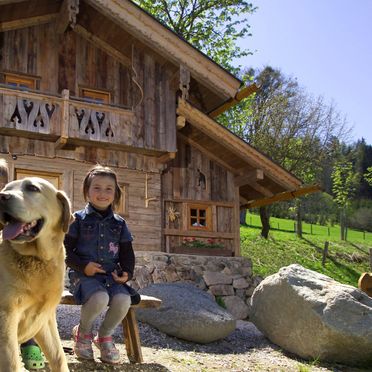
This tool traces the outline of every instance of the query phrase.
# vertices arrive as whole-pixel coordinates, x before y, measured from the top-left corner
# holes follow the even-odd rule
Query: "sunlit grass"
[[[330,226],[325,226],[310,224],[303,222],[303,233],[305,237],[312,236],[316,236],[325,238],[327,240],[337,241],[340,240],[340,225]],[[277,230],[290,232],[295,233],[295,221],[287,219],[283,219],[272,217],[270,219],[270,225],[273,231]],[[356,242],[370,244],[372,245],[372,232],[367,232],[359,231],[351,229],[348,229],[347,236],[348,241],[356,243]],[[250,226],[255,227],[261,227],[261,223],[259,215],[247,213],[246,223]]]
[[[362,244],[358,242],[343,242],[323,236],[305,234],[302,239],[298,238],[293,232],[271,230],[267,240],[260,236],[260,228],[257,227],[241,226],[241,249],[242,255],[251,259],[253,264],[253,274],[265,277],[276,272],[282,267],[295,263],[297,263],[307,268],[329,276],[342,283],[356,286],[361,272],[370,271],[369,266],[369,247],[367,243]],[[328,256],[323,267],[322,262],[324,245],[327,240],[329,241]]]

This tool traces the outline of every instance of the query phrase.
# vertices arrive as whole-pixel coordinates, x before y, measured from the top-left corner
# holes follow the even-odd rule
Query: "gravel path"
[[[166,335],[143,323],[139,323],[142,351],[145,363],[138,365],[129,363],[126,357],[125,348],[120,327],[115,333],[116,345],[120,349],[122,357],[122,364],[118,366],[111,366],[101,363],[97,357],[95,361],[85,361],[81,362],[73,355],[67,355],[70,371],[133,371],[164,372],[168,371],[183,372],[198,371],[202,372],[215,371],[252,371],[259,372],[270,371],[297,372],[301,371],[312,372],[321,371],[344,372],[371,372],[372,370],[353,368],[339,365],[317,364],[310,364],[291,355],[283,353],[280,348],[268,341],[263,335],[252,323],[244,321],[238,321],[236,330],[230,335],[222,340],[205,345],[202,345],[180,340]],[[79,322],[80,307],[59,305],[57,315],[63,346],[72,347],[71,334],[72,327]],[[95,348],[95,356],[100,354]],[[50,371],[47,367],[44,371]]]

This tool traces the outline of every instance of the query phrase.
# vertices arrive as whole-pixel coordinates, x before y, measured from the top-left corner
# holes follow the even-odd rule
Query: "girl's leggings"
[[[117,294],[112,298],[104,319],[99,329],[98,334],[99,337],[104,337],[111,336],[116,328],[125,317],[131,305],[131,299],[129,295],[123,294]],[[97,318],[107,307],[109,303],[109,296],[106,292],[100,291],[93,294],[86,303],[82,305],[81,312],[80,326],[79,329],[82,334],[91,334],[94,322]]]

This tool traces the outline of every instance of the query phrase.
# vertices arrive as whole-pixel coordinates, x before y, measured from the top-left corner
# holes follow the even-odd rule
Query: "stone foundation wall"
[[[214,296],[217,302],[222,302],[228,311],[237,319],[247,319],[249,308],[249,300],[254,290],[261,280],[259,277],[254,278],[252,274],[252,264],[251,260],[243,257],[219,257],[203,256],[136,251],[136,265],[132,285],[137,290],[154,283],[192,282],[199,288],[208,292]]]

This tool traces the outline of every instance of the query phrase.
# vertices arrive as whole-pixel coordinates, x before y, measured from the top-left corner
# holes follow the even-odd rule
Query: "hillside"
[[[282,267],[294,263],[300,264],[306,268],[325,274],[342,283],[356,286],[360,275],[363,272],[370,271],[369,262],[369,248],[372,248],[370,240],[370,236],[364,237],[361,232],[356,232],[350,231],[349,236],[358,236],[351,241],[341,242],[336,233],[328,235],[321,234],[317,235],[305,234],[302,239],[298,238],[293,232],[289,232],[278,230],[270,230],[269,239],[265,240],[260,235],[260,228],[251,226],[241,226],[241,249],[242,255],[251,259],[253,263],[253,274],[265,277],[276,272]],[[322,266],[323,252],[325,241],[329,241],[328,254],[326,258],[324,266]],[[275,219],[275,222],[283,226],[287,224],[293,226],[293,221]],[[305,231],[309,227],[305,226]]]

